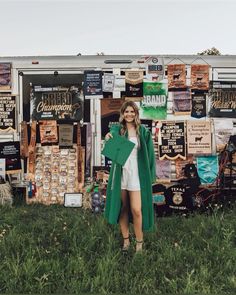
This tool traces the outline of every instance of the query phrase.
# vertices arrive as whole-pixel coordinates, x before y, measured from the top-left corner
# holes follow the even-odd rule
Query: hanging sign
[[[57,143],[58,141],[57,126],[57,122],[54,120],[51,120],[47,121],[41,121],[39,122],[40,136],[40,140],[41,144],[52,143]]]
[[[159,153],[159,159],[165,159],[174,160],[178,158],[186,159],[185,137],[185,126],[184,122],[179,122],[170,121],[166,122],[162,122],[162,125],[160,129],[161,133],[160,132]]]
[[[197,64],[195,65],[191,65],[191,88],[193,89],[204,90],[208,90],[209,88],[209,65],[201,65]]]
[[[173,65],[168,65],[168,88],[186,88],[186,69],[185,64],[171,64]]]
[[[83,119],[83,101],[80,96],[80,92],[65,90],[55,90],[52,87],[51,90],[44,91],[44,88],[35,88],[33,92],[33,107],[32,120],[52,120],[75,121],[79,121]]]
[[[143,71],[137,70],[129,70],[125,72],[126,99],[131,99],[136,101],[140,101],[143,97]]]
[[[15,124],[16,110],[16,101],[15,96],[7,95],[3,96],[0,96],[0,131],[3,130],[5,131],[12,130],[14,131],[16,128]]]
[[[84,71],[84,94],[85,98],[91,99],[94,98],[103,98],[102,79],[102,71]]]
[[[144,82],[143,88],[144,94],[143,100],[140,103],[140,118],[143,119],[151,119],[155,120],[166,119],[167,111],[167,85],[166,83],[158,82]]]
[[[198,93],[192,93],[192,104],[191,113],[191,117],[197,118],[201,118],[206,116],[206,94],[204,93],[200,93],[200,92]]]
[[[11,88],[11,63],[0,63],[0,91],[3,90],[10,90]]]
[[[20,143],[17,141],[11,141],[13,142],[8,142],[0,143],[0,159],[5,159],[6,161],[6,172],[9,173],[15,173],[15,171],[21,170],[20,150]]]
[[[187,121],[187,144],[188,154],[200,154],[198,155],[205,154],[211,154],[212,150],[211,141],[212,143],[211,136],[211,123],[208,121]]]

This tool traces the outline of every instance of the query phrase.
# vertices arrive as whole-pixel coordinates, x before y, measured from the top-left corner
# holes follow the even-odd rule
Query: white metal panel
[[[213,71],[213,80],[218,81],[216,80],[231,81],[236,81],[236,67],[234,68],[214,68]]]

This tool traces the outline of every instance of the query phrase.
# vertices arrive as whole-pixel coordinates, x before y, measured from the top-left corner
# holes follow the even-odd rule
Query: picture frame
[[[64,207],[67,207],[78,208],[82,207],[82,203],[83,193],[65,193],[64,196]]]

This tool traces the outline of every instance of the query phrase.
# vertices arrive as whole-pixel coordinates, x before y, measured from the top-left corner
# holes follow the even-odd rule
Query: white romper
[[[133,136],[135,137],[129,137],[129,140],[136,144],[124,165],[122,170],[121,185],[121,189],[131,191],[140,191],[140,185],[138,169],[138,142],[137,137]]]

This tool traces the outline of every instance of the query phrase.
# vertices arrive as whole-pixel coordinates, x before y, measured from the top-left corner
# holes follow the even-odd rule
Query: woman
[[[133,218],[134,231],[136,239],[136,252],[142,251],[143,241],[143,230],[151,230],[154,224],[154,218],[152,198],[152,182],[156,181],[155,164],[155,157],[151,133],[150,131],[140,124],[139,113],[137,106],[133,101],[125,101],[121,108],[120,113],[119,125],[113,126],[110,131],[105,137],[106,141],[118,134],[127,138],[131,141],[135,143],[135,146],[123,167],[113,161],[108,181],[105,216],[109,223],[114,224],[119,222],[123,239],[123,250],[127,251],[130,245],[129,232],[129,223]]]

